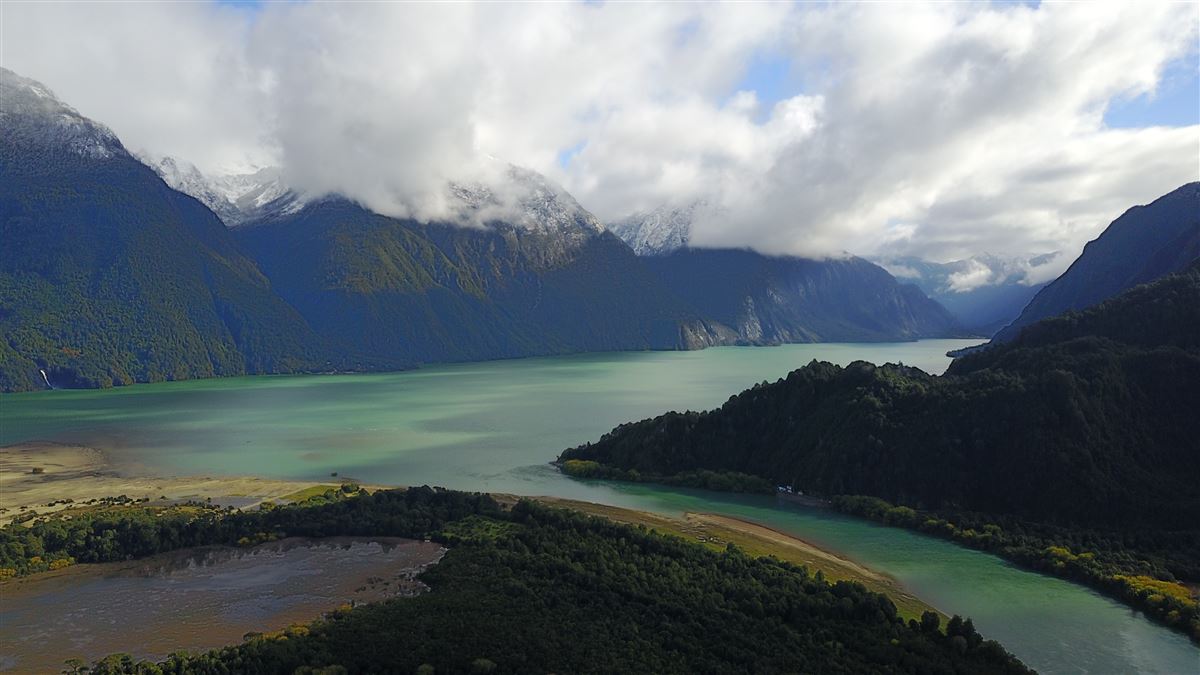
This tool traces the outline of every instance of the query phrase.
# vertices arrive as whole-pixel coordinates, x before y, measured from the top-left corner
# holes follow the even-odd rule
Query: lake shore
[[[291,502],[337,486],[333,484],[311,481],[291,481],[242,476],[166,476],[137,475],[116,469],[102,451],[87,446],[42,442],[31,442],[0,447],[0,519],[31,514],[43,515],[68,508],[86,506],[89,501],[124,496],[133,500],[146,499],[153,503],[209,500],[213,503],[251,509],[266,501]],[[680,519],[653,513],[555,497],[535,497],[543,503],[569,508],[628,524],[639,524],[720,550],[731,542],[752,556],[771,556],[821,572],[827,579],[856,581],[891,598],[903,616],[917,618],[924,610],[938,611],[905,591],[895,579],[795,537],[758,524],[731,517],[704,513],[689,513]],[[502,503],[512,505],[519,498],[512,495],[492,495]]]

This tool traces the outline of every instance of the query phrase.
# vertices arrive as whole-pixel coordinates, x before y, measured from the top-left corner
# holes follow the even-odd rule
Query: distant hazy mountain
[[[129,154],[111,130],[80,115],[40,84],[0,68],[0,306],[0,388],[7,390],[60,386],[106,386],[129,382],[322,368],[318,340],[300,315],[274,294],[254,263],[242,254],[219,219],[198,201],[169,188],[155,173]]]
[[[608,228],[631,247],[638,256],[663,255],[687,246],[690,240],[692,220],[698,208],[704,208],[703,203],[695,203],[681,207],[662,206],[647,212],[636,213],[608,224]]]
[[[263,168],[251,173],[211,176],[203,173],[192,163],[172,157],[156,157],[143,153],[139,158],[154,170],[172,188],[196,198],[217,214],[226,225],[234,227],[250,220],[296,213],[304,204],[306,199],[283,183],[280,170],[274,167]]]
[[[623,239],[669,287],[703,315],[732,330],[738,342],[750,344],[827,341],[878,341],[957,336],[970,334],[947,311],[915,287],[902,285],[882,268],[859,258],[814,260],[787,256],[769,256],[742,249],[690,248],[693,219],[709,206],[702,201],[679,207],[663,206],[648,212],[635,214],[610,224],[609,229]]]
[[[1045,318],[1092,306],[1132,287],[1178,271],[1200,256],[1200,182],[1186,184],[1147,205],[1133,207],[1111,223],[1099,237],[1086,245],[1081,255],[1061,276],[1037,293],[1017,319],[995,335],[994,342],[1014,339],[1023,327]]]
[[[732,329],[740,342],[755,344],[831,341],[888,341],[935,337],[964,336],[968,334],[949,312],[912,285],[899,283],[885,269],[860,258],[814,260],[783,256],[767,256],[748,250],[686,248],[642,259],[672,291],[689,302],[702,315]]]
[[[1040,270],[1060,255],[1055,253],[1024,257],[1002,257],[987,254],[945,263],[927,261],[916,257],[895,257],[876,259],[878,263],[903,282],[913,283],[948,310],[965,328],[982,335],[990,336],[1016,318],[1045,282],[1030,283],[1030,279],[1039,277]]]

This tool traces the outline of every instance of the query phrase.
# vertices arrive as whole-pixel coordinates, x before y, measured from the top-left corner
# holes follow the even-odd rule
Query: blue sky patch
[[[586,140],[578,143],[573,146],[560,150],[557,157],[558,164],[561,168],[566,169],[572,160],[586,145]]]
[[[759,104],[757,121],[761,122],[769,118],[772,109],[776,103],[800,93],[792,75],[791,62],[784,55],[766,52],[758,52],[753,58],[743,77],[736,85],[730,95],[739,91],[752,90],[756,93]]]
[[[1104,121],[1109,128],[1137,128],[1151,126],[1169,126],[1178,127],[1200,124],[1200,52],[1194,52],[1189,56],[1168,64],[1155,92],[1134,97],[1112,100],[1105,112]]]

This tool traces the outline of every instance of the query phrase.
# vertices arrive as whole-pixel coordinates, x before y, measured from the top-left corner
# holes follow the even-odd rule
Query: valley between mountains
[[[712,199],[665,204],[605,223],[545,174],[490,157],[433,196],[437,218],[378,207],[379,201],[297,188],[285,166],[213,175],[181,158],[128,148],[102,120],[88,118],[40,82],[0,67],[0,559],[0,672],[221,673],[837,672],[856,673],[1195,672],[1200,666],[1200,250],[1200,182],[1164,186],[1162,196],[1122,212],[1069,264],[1057,250],[933,260],[907,255],[805,257],[699,244],[703,229],[732,216]]]

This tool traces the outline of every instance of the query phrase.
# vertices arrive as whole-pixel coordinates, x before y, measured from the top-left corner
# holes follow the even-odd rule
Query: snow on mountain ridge
[[[41,83],[21,76],[5,68],[0,68],[0,123],[0,132],[7,141],[29,145],[59,148],[76,155],[92,159],[104,159],[128,153],[117,137],[109,128],[82,115],[74,108],[63,102]]]
[[[637,213],[609,224],[609,229],[628,244],[638,256],[664,255],[689,245],[693,220],[698,209],[705,208],[706,204],[702,200],[682,207],[665,205],[660,206],[650,211]]]
[[[537,172],[513,165],[507,165],[498,177],[487,182],[450,183],[448,187],[451,195],[459,203],[456,208],[452,207],[461,222],[483,226],[503,222],[523,231],[544,235],[561,234],[572,240],[581,240],[600,234],[606,227],[585,209],[563,188]]]
[[[258,218],[295,213],[307,203],[306,199],[283,182],[281,170],[276,167],[263,168],[251,173],[212,176],[204,174],[194,164],[168,156],[159,158],[144,152],[137,157],[153,169],[170,187],[198,199],[218,215],[227,226],[234,227]]]
[[[562,188],[540,174],[517,166],[507,165],[488,181],[448,183],[451,200],[451,219],[467,225],[490,226],[503,223],[522,231],[543,235],[562,234],[570,241],[580,241],[604,231],[604,226]],[[143,151],[137,157],[153,169],[171,187],[198,199],[212,210],[231,228],[259,218],[296,213],[312,200],[285,184],[279,167],[265,167],[251,173],[208,176],[191,163],[171,157],[159,157]]]

